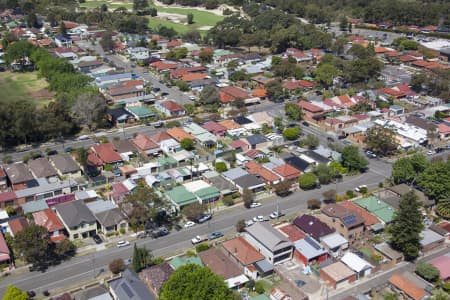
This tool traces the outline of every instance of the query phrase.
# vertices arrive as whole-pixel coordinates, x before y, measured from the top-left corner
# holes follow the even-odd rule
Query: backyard
[[[38,77],[36,72],[22,73],[2,72],[0,75],[0,89],[2,92],[2,101],[6,102],[17,101],[31,101],[39,106],[43,106],[49,103],[55,95],[47,89],[48,84],[45,80]]]

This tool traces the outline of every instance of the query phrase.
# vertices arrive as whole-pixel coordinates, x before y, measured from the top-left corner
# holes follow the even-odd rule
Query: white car
[[[89,139],[89,136],[87,135],[82,135],[78,137],[78,140],[85,140]]]
[[[279,218],[285,215],[284,214],[284,213],[278,211],[274,211],[274,212],[270,214],[270,218],[274,219]]]
[[[361,190],[366,189],[367,191],[367,185],[361,185],[355,188],[356,193],[357,192],[360,192]]]
[[[187,221],[189,222],[185,223],[184,228],[189,228],[195,226],[195,223],[192,221]]]
[[[252,220],[247,220],[249,221],[245,221],[245,224],[247,227],[253,225],[254,223],[254,221]]]
[[[257,216],[253,218],[253,221],[256,222],[263,222],[264,221],[264,217],[260,215],[261,216]]]
[[[433,150],[429,150],[428,152],[427,150],[427,155],[434,155],[436,152]]]
[[[258,202],[253,202],[252,204],[251,202],[250,208],[256,208],[261,206],[262,204]]]
[[[117,243],[117,247],[119,248],[129,246],[130,244],[130,242],[125,240],[121,240],[123,241],[118,241]]]

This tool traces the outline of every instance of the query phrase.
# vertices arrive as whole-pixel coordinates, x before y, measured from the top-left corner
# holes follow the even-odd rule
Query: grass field
[[[150,4],[151,7],[155,7],[158,12],[164,13],[177,14],[177,15],[186,16],[191,13],[193,14],[194,18],[193,17],[194,24],[189,24],[191,25],[177,23],[172,21],[157,17],[151,19],[150,17],[149,26],[153,28],[153,27],[164,26],[172,28],[180,33],[184,33],[190,30],[195,29],[202,31],[207,31],[201,28],[204,26],[214,26],[218,22],[224,19],[224,16],[219,16],[213,13],[189,8],[190,9],[179,8],[163,7]],[[121,3],[116,2],[102,1],[95,0],[93,1],[86,1],[85,3],[81,3],[79,7],[94,8],[98,7],[106,3],[108,7],[114,9],[122,6],[128,9],[132,9],[132,2],[128,1],[125,1]],[[184,23],[185,21],[184,16],[181,21]]]
[[[44,79],[38,79],[36,72],[26,73],[20,73],[2,72],[0,75],[0,90],[2,94],[0,101],[26,101],[28,100],[33,102],[39,106],[43,106],[49,103],[53,99],[53,94],[46,89],[48,85]]]

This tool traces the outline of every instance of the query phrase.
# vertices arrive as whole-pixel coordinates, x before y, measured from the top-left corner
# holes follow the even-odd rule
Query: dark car
[[[95,243],[97,244],[101,244],[103,242],[100,236],[96,235],[95,235],[92,237]]]
[[[201,218],[198,218],[197,222],[200,223],[200,224],[205,222],[211,219],[212,217],[212,215],[210,214],[203,214],[203,215],[199,217]]]
[[[170,94],[166,92],[162,92],[161,95],[162,96],[166,96]]]
[[[167,83],[166,86],[167,88],[171,88],[173,86],[169,83]]]
[[[335,142],[335,140],[331,137],[327,137],[327,141],[331,142]]]
[[[305,121],[303,121],[302,124],[307,127],[309,127],[309,123]]]
[[[157,81],[161,84],[164,84],[164,81],[162,80]]]
[[[156,238],[167,235],[170,233],[163,225],[162,227],[160,227],[156,229],[151,232],[151,236],[154,238]]]
[[[222,232],[214,232],[212,233],[208,236],[209,241],[210,240],[213,240],[224,236]]]
[[[36,293],[34,291],[30,290],[26,292],[28,296],[29,299],[30,297],[30,299],[35,297],[36,295]]]
[[[155,92],[159,92],[161,89],[158,87],[154,87],[151,89]]]

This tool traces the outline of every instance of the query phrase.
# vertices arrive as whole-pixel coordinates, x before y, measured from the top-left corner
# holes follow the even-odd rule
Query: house
[[[341,202],[337,204],[359,215],[363,218],[366,229],[370,229],[375,225],[380,224],[380,220],[377,217],[370,213],[365,209],[355,204],[351,201],[341,201]]]
[[[244,175],[234,179],[233,182],[238,189],[238,191],[242,194],[245,189],[247,189],[254,193],[256,193],[260,192],[264,190],[265,184],[260,178],[253,174],[248,174]]]
[[[428,295],[426,291],[425,290],[420,288],[411,281],[406,278],[401,274],[395,274],[390,277],[389,282],[392,287],[397,291],[404,295],[406,295],[407,299],[417,300],[421,300],[426,299]]]
[[[450,279],[450,254],[446,254],[435,258],[428,262],[432,265],[439,270],[441,279],[446,282]]]
[[[41,157],[33,160],[28,161],[28,166],[33,175],[37,178],[45,178],[49,179],[52,178],[56,179],[57,175],[58,175],[56,170],[46,158]]]
[[[371,264],[366,261],[355,254],[350,252],[347,252],[341,259],[342,262],[355,272],[358,279],[367,276],[371,274],[373,268]]]
[[[348,240],[343,237],[343,236],[336,232],[333,233],[328,235],[321,238],[321,242],[330,253],[333,257],[337,257],[341,252],[341,250],[345,250],[349,247],[349,243]]]
[[[58,242],[66,238],[64,234],[65,228],[61,221],[52,209],[49,208],[44,210],[33,213],[34,223],[41,226],[45,227],[47,230],[51,240],[54,242]]]
[[[160,153],[161,149],[151,138],[143,134],[137,134],[132,141],[132,142],[139,152],[148,156],[156,156]]]
[[[181,128],[175,127],[167,129],[166,133],[172,137],[172,138],[178,142],[180,142],[184,139],[186,138],[191,140],[194,141],[195,141],[195,137],[187,132],[187,131]]]
[[[231,257],[238,263],[243,267],[252,265],[257,262],[265,259],[264,255],[259,252],[248,242],[241,236],[228,240],[222,243],[222,247],[227,251],[229,257]]]
[[[97,230],[105,234],[114,233],[123,230],[127,231],[128,227],[128,221],[119,208],[118,206],[111,201],[98,200],[91,202],[85,204],[95,217],[97,221]]]
[[[273,121],[274,121],[273,117],[268,114],[267,112],[263,111],[261,112],[256,112],[252,114],[249,115],[248,118],[249,119],[255,123],[261,126],[266,123],[269,127],[273,126]]]
[[[426,229],[421,232],[421,238],[420,243],[422,251],[423,253],[428,252],[436,248],[440,247],[444,245],[445,237],[429,229]]]
[[[121,123],[123,127],[123,125],[132,123],[135,121],[135,117],[128,111],[123,108],[115,108],[113,109],[107,109],[107,118],[109,122],[115,126],[119,126]]]
[[[24,217],[21,216],[14,219],[8,221],[9,229],[9,231],[12,237],[14,237],[17,233],[21,231],[29,225],[27,219]]]
[[[14,190],[23,188],[27,186],[26,184],[34,180],[34,177],[28,167],[28,166],[23,163],[19,162],[21,163],[17,163],[6,165],[4,166],[4,170],[8,178],[9,185],[13,187],[11,188]]]
[[[123,160],[121,156],[116,152],[114,147],[112,143],[108,142],[109,143],[104,143],[91,146],[90,150],[90,154],[88,156],[88,161],[96,165],[99,161],[101,165],[114,164],[121,164]]]
[[[72,40],[70,36],[61,34],[59,34],[54,38],[55,44],[59,47],[70,47],[72,44]]]
[[[365,209],[370,213],[374,215],[384,224],[389,224],[393,220],[395,209],[383,201],[374,196],[371,196],[353,201],[357,205]]]
[[[138,150],[134,144],[129,140],[126,140],[122,139],[120,140],[114,140],[110,143],[112,143],[115,150],[122,157],[127,159],[124,160],[128,160],[130,156],[133,156]]]
[[[246,170],[251,174],[252,174],[258,177],[263,180],[266,184],[270,184],[271,185],[279,183],[281,179],[282,178],[269,170],[265,168],[258,163],[254,161],[250,161],[245,164],[245,165]]]
[[[324,110],[320,107],[304,100],[301,100],[296,103],[301,107],[304,114],[304,118],[307,120],[313,121],[317,121],[323,118]]]
[[[269,262],[274,265],[284,262],[291,259],[293,250],[293,243],[269,224],[257,222],[257,223],[249,227],[245,228],[245,233],[244,238],[259,252],[264,255]]]
[[[103,65],[103,62],[98,60],[92,60],[90,61],[82,61],[77,64],[77,66],[81,73],[87,73],[94,69],[95,69]]]
[[[296,242],[297,241],[305,238],[306,237],[305,233],[295,226],[289,223],[287,223],[274,227],[278,230],[284,235],[292,242]]]
[[[154,294],[159,295],[161,289],[164,283],[168,280],[170,276],[174,271],[174,270],[167,261],[161,264],[152,266],[141,271],[139,275],[140,279],[145,283]]]
[[[316,240],[320,241],[322,237],[326,236],[334,232],[334,229],[331,228],[326,224],[314,216],[305,214],[296,218],[292,223],[308,235],[312,237]]]
[[[202,125],[202,127],[211,133],[218,137],[224,137],[226,133],[227,129],[227,128],[214,121],[208,121]]]
[[[326,261],[328,258],[328,251],[321,246],[317,241],[307,235],[305,238],[298,241],[294,243],[295,250],[294,251],[294,258],[303,263],[304,266],[307,266],[312,263],[320,263]]]
[[[182,186],[177,186],[172,189],[165,192],[164,195],[166,199],[172,203],[175,208],[179,211],[184,207],[190,204],[194,203],[199,202],[197,196],[190,192],[183,186],[181,185]]]
[[[81,177],[81,171],[80,167],[75,161],[72,157],[71,155],[64,153],[66,154],[58,154],[49,156],[49,161],[55,168],[59,176],[64,176],[70,178],[77,178]]]
[[[303,159],[307,157],[299,157],[292,154],[288,154],[286,155],[280,155],[283,159],[286,164],[288,164],[296,169],[301,172],[299,175],[299,177],[301,173],[311,172],[314,165],[314,162],[309,159],[307,160]]]
[[[107,88],[103,90],[103,94],[107,100],[114,103],[119,104],[130,102],[136,102],[139,98],[137,97],[142,97],[146,95],[146,93],[144,89],[138,86],[111,85],[107,87]]]
[[[278,166],[272,169],[273,172],[278,175],[282,178],[282,181],[290,181],[294,182],[298,181],[298,179],[301,173],[300,171],[291,165],[286,163],[280,166]]]
[[[97,225],[95,216],[91,212],[83,201],[77,200],[78,201],[73,201],[56,205],[55,207],[56,213],[59,218],[62,222],[68,233],[70,239],[74,240],[82,238],[86,238],[95,235],[97,232]]]
[[[384,256],[386,257],[395,264],[400,263],[404,258],[402,253],[393,249],[388,243],[384,242],[379,244],[374,245],[374,248]]]
[[[392,206],[397,209],[399,208],[399,204],[402,197],[406,194],[412,190],[413,190],[419,199],[419,200],[425,207],[429,207],[434,205],[434,201],[429,199],[423,192],[411,187],[405,183],[393,186],[387,188],[387,191],[383,194],[389,199],[383,199],[383,202],[384,201]]]
[[[197,198],[200,203],[204,204],[208,203],[213,202],[219,199],[220,195],[220,191],[215,187],[203,180],[194,180],[196,181],[187,182],[183,184],[187,191],[193,193]],[[186,177],[190,177],[190,173],[186,172],[185,175]]]
[[[355,213],[337,204],[328,204],[321,209],[322,214],[318,217],[329,226],[334,229],[339,233],[346,239],[350,241],[353,241],[362,237],[365,230],[364,221],[362,217]]]
[[[113,300],[108,290],[105,286],[101,285],[97,285],[91,288],[87,288],[80,292],[75,294],[74,296],[74,300]]]
[[[185,111],[183,107],[175,102],[176,101],[169,100],[165,100],[163,101],[156,101],[155,105],[154,107],[160,112],[169,117],[176,117],[185,115]]]
[[[248,278],[244,275],[238,265],[227,256],[222,250],[215,248],[211,248],[211,249],[201,252],[198,254],[204,266],[208,267],[212,271],[216,274],[224,278],[225,282],[229,288],[242,287],[247,281],[248,283]]]
[[[266,148],[270,146],[270,142],[267,138],[260,134],[255,134],[250,136],[249,136],[244,139],[246,143],[248,143],[250,147],[250,149],[257,149]]]
[[[150,51],[148,48],[142,47],[131,47],[127,49],[127,52],[129,56],[132,61],[142,61],[148,59],[150,56]]]
[[[11,254],[4,237],[3,233],[0,233],[0,265],[7,264],[7,265],[11,264]]]
[[[18,201],[17,197],[15,192],[11,191],[0,192],[0,207],[1,209],[5,209],[8,206],[15,206],[19,204]]]
[[[114,300],[156,300],[153,294],[149,291],[144,282],[141,281],[137,275],[128,269],[126,269],[122,272],[120,277],[109,282],[109,290]]]
[[[226,105],[238,99],[246,101],[245,100],[249,98],[250,98],[250,96],[248,92],[240,88],[232,86],[227,86],[219,88],[219,92],[220,100],[223,105]]]
[[[330,286],[336,289],[346,284],[350,284],[356,280],[356,273],[348,267],[343,263],[338,261],[320,269],[320,278]]]

